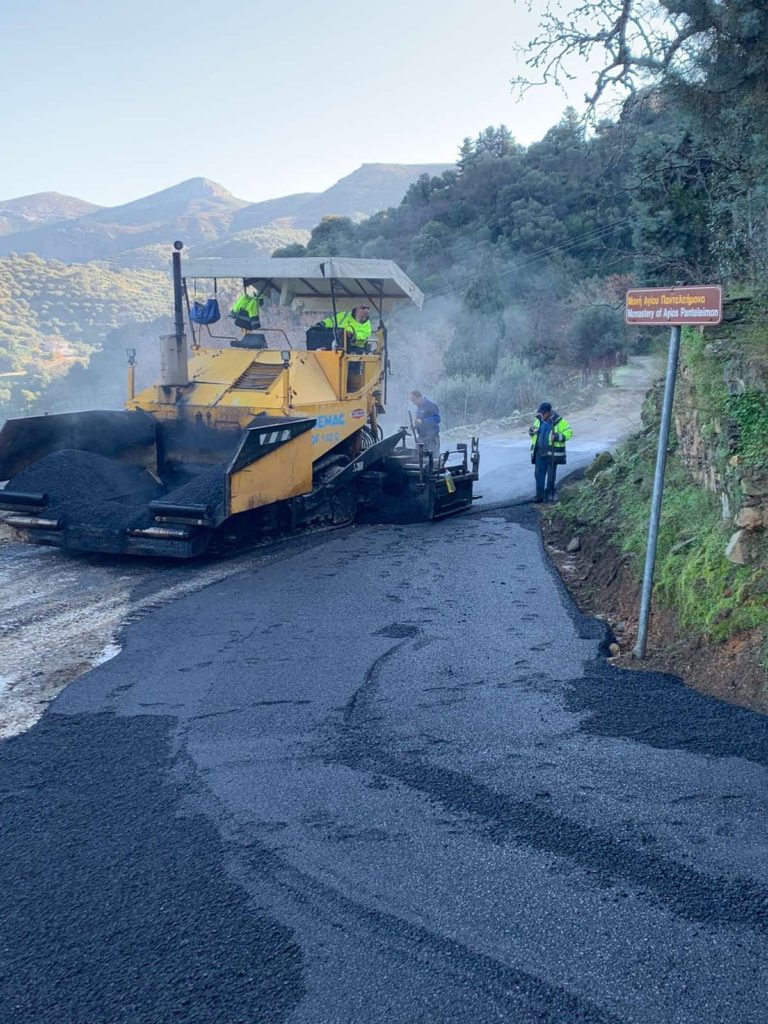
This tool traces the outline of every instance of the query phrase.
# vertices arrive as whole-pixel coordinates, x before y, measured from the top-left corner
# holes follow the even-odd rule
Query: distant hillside
[[[54,222],[78,218],[100,209],[97,205],[80,199],[55,192],[42,192],[7,200],[0,200],[0,236],[24,231]]]
[[[224,240],[213,245],[198,247],[193,250],[193,255],[228,257],[251,256],[271,256],[275,250],[294,243],[306,244],[310,235],[310,230],[284,227],[272,224],[242,231],[227,236]]]
[[[322,193],[303,193],[252,204],[239,211],[233,219],[231,227],[234,232],[279,222],[287,227],[311,229],[325,216],[332,214],[346,216],[358,221],[382,210],[399,204],[408,188],[421,174],[440,175],[450,166],[445,164],[404,165],[403,164],[364,164]]]
[[[88,207],[87,212],[51,222],[38,220],[0,237],[0,255],[31,253],[71,264],[100,260],[116,266],[158,268],[164,265],[168,245],[177,237],[184,241],[188,249],[209,252],[247,251],[268,256],[275,248],[297,241],[306,241],[308,231],[324,216],[338,213],[358,221],[382,209],[399,204],[409,185],[422,173],[440,173],[445,165],[367,164],[323,192],[299,194],[254,204],[239,199],[219,184],[204,178],[195,178],[120,206],[108,208]]]
[[[63,374],[101,345],[110,331],[124,324],[145,322],[168,314],[170,285],[167,272],[138,270],[111,270],[97,264],[67,266],[57,261],[46,261],[34,255],[0,258],[0,422],[5,414],[22,412],[38,391],[54,378]]]

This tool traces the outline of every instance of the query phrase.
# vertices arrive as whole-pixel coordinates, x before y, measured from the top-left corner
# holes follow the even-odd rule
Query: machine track
[[[353,514],[341,522],[328,522],[303,525],[292,529],[282,530],[260,538],[244,539],[232,543],[225,538],[214,536],[206,552],[198,557],[197,562],[201,562],[235,557],[250,552],[267,551],[294,540],[326,533],[330,533],[345,529],[354,524],[357,515]]]

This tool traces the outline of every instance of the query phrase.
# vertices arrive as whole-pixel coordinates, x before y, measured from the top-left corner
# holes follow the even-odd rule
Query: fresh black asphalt
[[[576,612],[547,563],[529,510],[523,507],[429,525],[356,528],[293,551],[155,611],[127,627],[122,654],[69,686],[34,729],[0,746],[0,1020],[23,1024],[330,1024],[440,1022],[539,1024],[762,1024],[766,1020],[768,940],[768,719],[700,696],[671,677],[615,670],[602,659],[603,627]]]

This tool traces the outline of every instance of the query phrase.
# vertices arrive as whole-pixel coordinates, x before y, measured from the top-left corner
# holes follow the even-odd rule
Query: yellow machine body
[[[313,486],[312,459],[312,448],[309,434],[302,434],[290,443],[275,450],[258,463],[230,474],[228,478],[229,513],[234,514],[266,506],[272,503],[310,493]]]
[[[258,416],[315,419],[313,430],[294,437],[275,438],[281,445],[250,467],[229,474],[227,513],[233,514],[312,492],[314,464],[367,426],[375,432],[377,412],[382,411],[381,395],[384,342],[382,331],[375,337],[379,346],[377,354],[350,355],[341,350],[304,351],[230,348],[225,349],[197,348],[189,359],[189,384],[182,386],[151,385],[126,403],[126,410],[144,412],[161,424],[172,422],[200,425],[225,434],[239,433]],[[184,451],[163,451],[163,456],[202,465],[219,461],[219,454],[205,446],[200,450],[189,449],[190,435],[184,436]],[[146,468],[156,473],[159,467],[150,463]]]

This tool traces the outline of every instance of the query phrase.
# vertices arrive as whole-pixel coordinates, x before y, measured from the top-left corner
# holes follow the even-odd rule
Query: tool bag
[[[216,298],[210,298],[204,303],[194,301],[189,312],[190,321],[200,325],[209,325],[215,323],[221,319],[221,316],[218,302]]]
[[[331,350],[334,339],[334,332],[332,328],[328,328],[321,324],[316,324],[308,329],[305,334],[307,350],[311,351],[318,350]],[[343,332],[338,331],[340,341]]]

